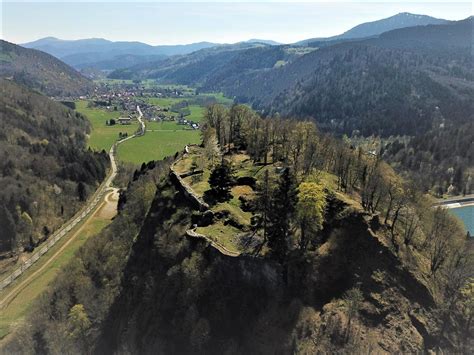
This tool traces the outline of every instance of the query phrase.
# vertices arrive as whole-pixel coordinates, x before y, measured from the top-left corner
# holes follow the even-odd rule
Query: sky
[[[154,45],[161,44],[183,44],[204,41],[220,43],[232,43],[253,38],[274,40],[283,43],[290,43],[309,38],[330,36],[339,34],[358,24],[391,16],[401,12],[409,12],[453,20],[460,20],[473,14],[472,1],[456,2],[429,0],[386,2],[371,0],[347,1],[278,1],[270,0],[233,2],[225,0],[204,2],[195,0],[166,2],[166,1],[144,1],[140,2],[120,1],[60,1],[52,2],[15,0],[17,1],[1,1],[1,38],[14,43],[23,43],[50,36],[65,39],[102,38],[117,41],[139,41]]]

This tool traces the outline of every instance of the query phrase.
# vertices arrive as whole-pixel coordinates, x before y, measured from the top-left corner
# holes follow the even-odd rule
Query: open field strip
[[[137,139],[128,140],[119,147],[117,155],[119,160],[139,164],[153,160],[159,160],[165,158],[163,157],[174,155],[177,151],[181,151],[186,144],[196,144],[200,143],[200,132],[196,130],[163,130],[161,131],[147,131],[145,135]]]
[[[113,204],[116,202],[109,199],[103,201],[93,214],[86,220],[79,224],[73,229],[69,238],[63,239],[47,252],[46,257],[41,259],[26,273],[19,277],[12,286],[14,288],[7,288],[0,293],[1,300],[0,307],[1,311],[0,316],[0,338],[4,337],[21,322],[28,313],[34,301],[48,286],[65,266],[71,261],[75,254],[80,248],[91,236],[95,235],[112,222],[109,214],[100,212],[108,208],[107,204]],[[115,192],[111,192],[106,196],[108,197]]]

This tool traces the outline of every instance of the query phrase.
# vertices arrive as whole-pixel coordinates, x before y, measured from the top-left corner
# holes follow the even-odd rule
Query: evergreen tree
[[[233,170],[230,164],[224,160],[220,164],[216,166],[211,173],[208,181],[211,189],[210,191],[213,197],[218,201],[224,201],[228,200],[232,197],[230,193],[231,188],[234,182],[234,175]]]
[[[13,218],[11,214],[7,208],[2,204],[0,207],[0,251],[10,250],[13,246],[16,234],[15,226]]]
[[[295,177],[289,168],[285,168],[280,178],[271,202],[271,206],[268,217],[269,224],[268,229],[268,245],[273,255],[281,262],[285,259],[289,246],[289,238],[291,230],[291,222],[295,214],[295,209],[297,202],[297,189]]]
[[[83,182],[79,182],[77,186],[77,191],[79,200],[81,201],[85,201],[87,196],[86,195],[86,188]]]
[[[269,219],[268,219],[270,212],[271,206],[271,202],[272,188],[270,185],[268,170],[265,170],[263,180],[257,187],[256,209],[260,215],[258,226],[259,227],[263,228],[263,242],[260,247],[257,251],[257,255],[259,251],[260,251],[264,244],[266,244],[268,239],[268,231]]]

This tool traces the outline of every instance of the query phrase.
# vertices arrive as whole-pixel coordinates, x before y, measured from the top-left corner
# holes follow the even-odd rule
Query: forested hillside
[[[308,54],[281,68],[254,76],[238,86],[222,88],[227,94],[237,96],[240,100],[253,102],[256,107],[285,116],[292,115],[315,119],[321,128],[351,135],[355,130],[365,135],[378,134],[383,136],[402,134],[413,135],[426,132],[431,129],[437,106],[445,118],[457,122],[467,122],[473,119],[474,106],[471,98],[474,92],[474,76],[470,49],[472,40],[472,19],[445,25],[406,28],[383,34],[380,38],[358,42],[346,43],[324,48]]]
[[[472,247],[458,223],[443,209],[430,209],[430,200],[411,184],[397,176],[388,165],[361,150],[318,132],[313,123],[277,119],[265,120],[244,105],[229,108],[216,105],[207,110],[203,146],[174,157],[191,160],[189,166],[180,160],[186,170],[182,179],[190,182],[197,194],[197,187],[207,186],[203,195],[209,206],[196,206],[196,201],[169,170],[173,159],[145,164],[135,172],[126,192],[121,195],[118,216],[101,234],[88,242],[68,269],[64,271],[38,303],[37,310],[5,346],[5,352],[54,353],[204,353],[209,354],[316,353],[412,353],[438,351],[449,353],[472,353]],[[218,246],[226,240],[239,244],[247,251],[231,255]],[[201,236],[188,232],[195,224],[210,234]],[[236,194],[246,190],[246,197],[236,199]]]
[[[427,133],[409,140],[396,138],[382,147],[382,157],[404,170],[410,171],[414,181],[418,182],[420,188],[426,191],[431,190],[434,195],[441,197],[448,192],[454,195],[474,194],[474,122],[462,124],[441,124],[441,127],[434,128]]]
[[[124,69],[114,71],[109,76],[110,78],[125,79],[137,78],[142,79],[149,78],[158,79],[164,82],[195,85],[210,89],[215,88],[222,88],[223,86],[237,84],[244,74],[250,74],[260,70],[270,69],[277,65],[282,65],[306,51],[300,48],[291,48],[287,46],[275,46],[262,44],[263,43],[243,43],[232,45],[220,46],[195,52],[185,56],[173,57],[163,61],[139,65]]]
[[[8,42],[0,40],[0,78],[10,78],[16,82],[49,96],[76,96],[91,92],[94,88],[93,83],[78,72],[61,61],[46,53],[37,50],[24,48]]]
[[[72,216],[105,176],[108,163],[107,153],[95,153],[86,150],[86,135],[90,129],[88,121],[82,116],[66,107],[9,80],[0,80],[0,182],[2,187],[0,191],[0,253],[30,250],[44,240],[66,220]]]

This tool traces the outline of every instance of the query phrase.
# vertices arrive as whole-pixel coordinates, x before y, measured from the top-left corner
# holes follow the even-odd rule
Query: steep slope
[[[50,353],[67,351],[111,354],[126,351],[134,353],[159,353],[254,354],[334,352],[362,353],[370,350],[377,353],[408,353],[428,351],[438,347],[450,353],[455,345],[439,333],[438,307],[427,280],[417,268],[407,266],[403,253],[397,256],[388,245],[388,230],[380,226],[378,218],[353,209],[340,200],[331,200],[327,212],[329,218],[324,233],[327,237],[320,247],[303,257],[295,252],[285,267],[271,259],[250,255],[235,257],[223,255],[206,241],[182,236],[191,223],[192,210],[185,196],[167,179],[166,164],[150,164],[137,173],[127,192],[122,197],[121,212],[109,228],[87,245],[70,268],[62,274],[39,304],[29,326],[15,336],[5,350],[11,352],[32,351]],[[67,329],[71,337],[51,337],[60,329]],[[421,256],[415,250],[412,258]]]
[[[424,15],[420,15],[404,12],[390,17],[375,21],[365,23],[358,25],[339,35],[326,38],[316,38],[304,40],[296,43],[296,44],[313,46],[320,42],[331,41],[367,38],[377,36],[385,32],[397,29],[416,26],[424,26],[433,24],[435,25],[448,23],[449,21]]]
[[[101,353],[113,353],[127,347],[139,353],[150,351],[168,353],[192,353],[197,350],[207,354],[236,353],[262,354],[314,351],[333,352],[343,348],[358,352],[369,346],[374,352],[391,351],[414,352],[433,343],[430,338],[424,339],[411,315],[420,322],[430,321],[429,311],[434,305],[426,286],[405,270],[384,245],[380,243],[361,216],[354,215],[341,226],[321,249],[330,249],[326,254],[303,263],[292,265],[286,278],[280,265],[269,260],[243,256],[238,259],[222,255],[204,242],[188,242],[167,237],[159,225],[154,227],[155,233],[141,233],[126,268],[122,295],[112,307],[110,316],[104,324],[101,345],[97,351]],[[347,317],[340,301],[342,293],[362,283],[361,290],[364,296],[363,316],[353,332],[360,334],[360,339],[351,339],[345,347],[345,328]],[[376,281],[372,279],[374,269],[387,278],[383,281]],[[390,306],[379,304],[381,299],[390,300]],[[390,312],[389,307],[398,309],[399,313]],[[397,333],[396,327],[403,328],[403,334]],[[379,255],[375,261],[370,255]],[[176,233],[176,226],[170,233]]]
[[[90,128],[88,121],[82,116],[51,100],[9,80],[0,80],[0,113],[2,118],[0,122],[0,182],[2,186],[0,193],[0,253],[12,252],[16,254],[24,249],[31,250],[43,240],[47,239],[51,232],[74,214],[86,198],[105,177],[108,160],[107,153],[96,154],[85,150],[86,136]]]
[[[84,69],[103,70],[108,71],[115,70],[152,62],[156,63],[160,61],[164,60],[168,57],[164,55],[142,55],[126,54],[114,56],[111,58],[107,59],[107,55],[103,61],[93,54],[87,60],[83,60],[86,55],[80,54],[73,54],[62,59],[82,72],[83,74]],[[79,57],[76,65],[74,57]]]
[[[314,118],[322,128],[349,134],[358,130],[365,135],[418,134],[430,129],[437,105],[446,119],[459,122],[466,122],[473,119],[473,104],[471,99],[474,88],[474,76],[471,53],[472,37],[472,18],[463,21],[442,25],[434,25],[396,30],[384,34],[379,38],[325,47],[305,55],[282,67],[243,78],[235,85],[229,85],[221,88],[226,94],[237,97],[242,101],[252,102],[255,106],[268,112]]]
[[[227,45],[201,50],[185,56],[173,57],[163,61],[150,63],[112,72],[108,77],[117,79],[134,78],[153,78],[168,82],[197,85],[207,88],[218,86],[222,87],[237,82],[246,74],[270,69],[276,66],[284,64],[301,55],[304,51],[286,46],[279,46],[269,45],[257,43],[241,43],[233,45]]]
[[[19,83],[41,92],[49,96],[77,96],[92,91],[94,87],[93,83],[75,70],[56,58],[46,53],[32,49],[27,49],[5,41],[0,40],[0,76],[3,78],[10,78]]]

